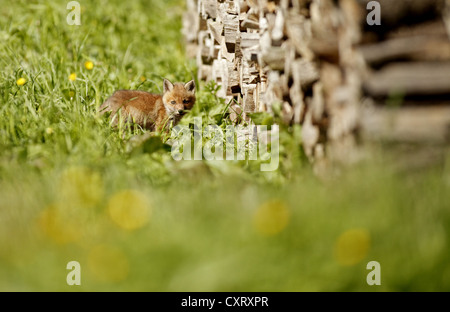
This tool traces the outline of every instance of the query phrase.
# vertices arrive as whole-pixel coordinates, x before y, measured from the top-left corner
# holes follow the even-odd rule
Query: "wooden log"
[[[303,16],[298,13],[290,12],[289,16],[288,14],[286,25],[285,25],[288,38],[296,49],[297,53],[303,57],[309,60],[314,60],[314,53],[311,49],[310,44],[311,46],[312,36],[311,21],[307,19]]]
[[[234,53],[235,51],[236,40],[238,35],[239,23],[239,17],[236,15],[225,15],[223,22],[224,32],[224,37],[223,41],[224,41],[228,52],[230,53]]]
[[[284,49],[280,47],[273,46],[263,52],[262,53],[262,58],[263,64],[268,66],[270,69],[279,71],[284,69],[285,60],[285,56]]]
[[[319,70],[318,69],[316,63],[309,61],[305,59],[301,59],[299,58],[294,61],[292,65],[292,73],[294,80],[294,84],[297,80],[301,87],[305,90],[311,86],[315,82],[320,78]]]
[[[450,143],[450,102],[445,105],[435,106],[418,106],[412,107],[390,108],[376,107],[372,106],[366,107],[362,110],[361,119],[362,133],[365,138],[369,140],[379,140],[421,143]]]
[[[238,72],[239,63],[236,64],[227,62],[228,81],[227,84],[227,92],[226,94],[230,96],[241,92],[240,86],[239,83],[239,70]]]
[[[368,64],[378,66],[384,63],[397,60],[406,61],[441,61],[450,60],[450,43],[443,20],[437,20],[431,22],[421,23],[410,26],[400,28],[392,32],[387,35],[387,40],[364,44],[359,46],[360,51],[365,60]]]
[[[284,124],[288,124],[288,125],[292,123],[294,116],[294,110],[291,105],[287,102],[285,100],[282,105],[282,119]]]
[[[217,16],[217,2],[214,0],[204,0],[199,2],[200,9],[200,13],[203,19],[207,20],[209,18],[213,18],[214,20]]]
[[[195,58],[197,54],[197,45],[198,43],[197,38],[199,26],[199,17],[197,13],[197,4],[196,0],[186,0],[186,5],[187,9],[183,16],[182,23],[183,25],[182,30],[183,36],[185,40],[186,46],[186,54],[188,58]]]
[[[281,45],[283,37],[284,37],[284,28],[285,20],[284,15],[282,10],[279,10],[276,14],[275,20],[271,32],[272,44],[279,46]]]
[[[337,33],[339,25],[339,21],[341,17],[340,13],[335,5],[332,0],[313,0],[310,6],[311,18],[311,23],[312,33],[315,39],[320,41],[329,42],[337,45]]]
[[[313,85],[313,95],[310,108],[311,110],[311,114],[313,123],[319,123],[322,121],[324,113],[325,113],[325,103],[323,91],[323,84],[319,81]]]
[[[211,39],[209,33],[206,31],[199,31],[198,40],[197,63],[200,64],[204,64],[211,65],[214,59],[211,56]]]
[[[310,112],[308,112],[305,117],[305,120],[302,126],[302,141],[305,152],[305,153],[312,162],[313,158],[313,153],[315,145],[318,143],[320,133],[318,127],[314,126],[312,122],[312,116]]]
[[[208,22],[207,20],[208,30],[211,34],[217,44],[220,44],[222,40],[223,32],[223,24],[218,21],[208,20]]]
[[[254,95],[257,91],[257,85],[255,84],[249,84],[245,90],[244,93],[245,91],[243,98],[243,111],[244,113],[248,113],[255,112],[256,110],[256,106],[255,97]]]
[[[368,94],[372,96],[388,96],[394,93],[408,95],[421,95],[446,94],[450,94],[450,62],[428,62],[424,63],[395,63],[386,66],[379,71],[372,73],[364,83],[364,86]]]
[[[245,15],[245,16],[242,20],[241,24],[241,28],[242,30],[255,29],[259,30],[259,10],[255,8],[251,7]]]
[[[265,110],[272,113],[271,105],[274,103],[281,103],[283,100],[284,94],[289,91],[286,90],[287,84],[285,77],[281,75],[278,71],[269,71],[267,77],[267,89],[264,93],[261,99],[263,102],[264,107],[265,105]]]
[[[295,123],[302,123],[305,108],[304,97],[304,92],[311,87],[312,83],[319,79],[319,73],[314,63],[303,59],[298,59],[292,62],[290,73],[292,72],[293,82],[290,88],[289,93],[291,101],[293,108],[293,115]]]
[[[450,40],[450,0],[446,0],[445,8],[444,9],[442,15],[443,19],[446,29],[447,34]]]
[[[212,79],[220,85],[221,87],[217,93],[217,96],[224,98],[226,98],[227,94],[229,77],[228,79],[228,65],[226,60],[224,59],[219,59],[214,61],[212,65]]]
[[[209,65],[201,65],[199,69],[198,70],[198,79],[201,80],[208,81],[212,79],[213,79],[212,73],[213,71],[213,66]]]
[[[242,49],[249,48],[257,46],[259,46],[260,36],[260,34],[256,32],[254,33],[245,32],[241,32],[240,34],[241,46]]]
[[[369,44],[360,47],[360,50],[366,62],[371,65],[379,65],[391,61],[400,60],[423,61],[450,61],[450,41],[445,37],[414,36],[414,37],[401,38],[384,41],[379,43]]]
[[[410,37],[423,36],[427,36],[436,37],[434,36],[442,37],[447,35],[446,27],[444,22],[445,18],[443,17],[442,19],[440,18],[429,21],[417,23],[401,26],[393,30],[386,34],[386,39],[406,38]]]

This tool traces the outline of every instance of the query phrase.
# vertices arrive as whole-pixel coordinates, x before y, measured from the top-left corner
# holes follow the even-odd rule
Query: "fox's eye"
[[[185,99],[183,100],[183,104],[185,104],[189,103],[189,100]]]
[[[176,101],[171,101],[170,103],[173,105],[177,104],[176,103]]]

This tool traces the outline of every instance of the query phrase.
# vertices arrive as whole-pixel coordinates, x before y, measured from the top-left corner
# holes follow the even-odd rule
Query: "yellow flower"
[[[364,229],[350,229],[341,234],[337,240],[335,246],[335,257],[339,264],[349,266],[355,265],[356,264],[363,260],[366,256],[370,247],[370,235],[368,231]]]
[[[104,193],[103,182],[100,174],[85,167],[70,167],[62,173],[59,183],[59,194],[63,201],[78,206],[76,207],[90,208],[95,206],[102,201]]]
[[[48,135],[51,135],[53,133],[53,129],[49,127],[47,128],[45,129],[47,130],[45,130]]]
[[[146,77],[145,76],[141,76],[140,79],[141,82],[145,82],[146,81]]]
[[[94,66],[93,62],[89,61],[86,61],[85,64],[84,63],[86,69],[91,70],[92,70]]]
[[[151,208],[148,198],[143,193],[132,190],[125,190],[114,195],[110,200],[108,204],[108,210],[110,218],[120,227],[126,230],[134,230],[143,227],[150,220]]]
[[[66,244],[78,241],[82,237],[81,230],[82,221],[72,209],[65,204],[61,203],[55,203],[43,209],[38,219],[39,226],[42,232],[57,244]]]
[[[75,81],[77,77],[76,73],[71,73],[69,76],[69,80],[71,81]]]
[[[290,214],[289,210],[287,206],[283,201],[279,200],[273,200],[264,203],[258,208],[254,217],[254,225],[257,231],[262,234],[266,236],[276,235],[282,231],[287,225],[289,221]]]
[[[26,79],[22,77],[23,78],[19,78],[16,83],[17,83],[18,86],[22,86],[26,83]]]

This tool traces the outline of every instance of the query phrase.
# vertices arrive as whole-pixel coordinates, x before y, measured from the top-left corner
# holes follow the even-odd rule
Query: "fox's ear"
[[[190,92],[194,93],[195,91],[195,86],[196,88],[194,80],[192,80],[188,82],[185,85],[185,89],[189,92]]]
[[[174,86],[168,79],[164,79],[163,86],[163,91],[164,93],[172,91]]]

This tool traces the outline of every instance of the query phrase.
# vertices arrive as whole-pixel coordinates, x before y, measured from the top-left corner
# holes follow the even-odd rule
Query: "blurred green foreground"
[[[129,143],[143,132],[137,129],[111,129],[106,119],[97,117],[96,109],[115,89],[137,89],[160,93],[163,77],[186,82],[195,76],[195,68],[184,57],[180,31],[183,1],[81,1],[81,26],[68,26],[66,1],[0,1],[0,236],[0,291],[410,291],[450,291],[450,285],[450,196],[450,159],[448,152],[427,166],[407,167],[396,155],[374,146],[371,158],[323,182],[314,175],[302,155],[295,129],[282,129],[280,170],[273,173],[260,173],[258,164],[239,162],[174,161],[163,143],[134,149]],[[226,104],[215,98],[211,88],[202,88],[195,113],[214,121]],[[81,286],[69,286],[66,281],[69,261],[77,261],[81,267]],[[381,286],[369,286],[366,281],[369,261],[380,262]]]

